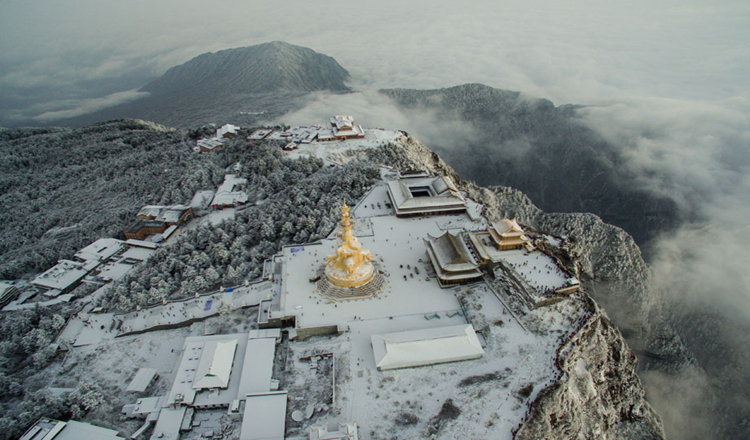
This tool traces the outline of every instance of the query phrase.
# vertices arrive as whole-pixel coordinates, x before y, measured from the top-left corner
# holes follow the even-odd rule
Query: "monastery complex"
[[[144,364],[129,388],[139,392],[137,402],[122,408],[126,417],[142,419],[145,425],[132,439],[153,429],[151,440],[190,438],[224,438],[221,432],[201,428],[227,418],[237,421],[240,440],[283,439],[381,439],[379,428],[392,409],[407,401],[436,414],[455,388],[450,377],[507,377],[505,386],[494,386],[488,391],[497,424],[516,425],[524,417],[522,404],[511,404],[511,392],[525,383],[549,383],[557,373],[550,358],[559,344],[556,338],[534,335],[525,324],[522,315],[571,297],[580,288],[575,274],[565,272],[549,250],[563,246],[563,240],[527,229],[514,219],[486,219],[482,206],[462,192],[449,176],[417,172],[405,174],[383,166],[379,178],[360,200],[341,201],[336,230],[323,240],[286,246],[265,264],[262,278],[218,292],[123,315],[85,313],[72,320],[64,332],[73,347],[94,345],[107,338],[133,337],[154,329],[175,327],[217,315],[220,303],[232,310],[257,309],[250,332],[200,335],[185,338],[173,348],[174,370]],[[269,129],[256,130],[248,138],[248,143],[277,136],[295,144],[288,157],[317,156],[333,167],[341,162],[340,152],[372,148],[401,139],[402,133],[363,129],[349,116],[334,116],[327,126],[293,127],[282,136]],[[146,206],[138,215],[138,221],[176,227],[194,215],[188,206]],[[248,197],[234,188],[244,183],[231,174],[212,202],[215,209],[234,207]],[[548,331],[562,334],[571,330],[564,315],[550,320]],[[236,126],[218,129],[214,142],[236,134]],[[540,385],[521,400],[527,406],[544,387]],[[157,395],[146,395],[157,381],[168,381]],[[46,273],[40,280],[54,277]]]

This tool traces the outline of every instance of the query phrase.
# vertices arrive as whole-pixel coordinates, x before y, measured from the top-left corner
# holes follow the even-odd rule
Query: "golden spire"
[[[349,208],[344,199],[341,209],[340,233],[338,235],[336,254],[326,257],[326,276],[332,284],[343,287],[357,287],[365,284],[373,278],[374,272],[369,251],[363,251],[360,244],[351,232],[353,224],[350,220]]]

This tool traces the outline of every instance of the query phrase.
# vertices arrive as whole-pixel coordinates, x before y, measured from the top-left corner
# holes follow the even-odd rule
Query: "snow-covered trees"
[[[67,403],[70,409],[71,416],[75,419],[79,419],[89,411],[95,409],[101,410],[107,412],[106,408],[108,404],[105,398],[102,388],[96,383],[88,381],[81,381],[74,390],[67,395]]]
[[[168,297],[193,296],[216,288],[220,285],[234,285],[261,275],[263,261],[279,251],[281,245],[313,241],[327,236],[335,227],[339,207],[343,198],[353,201],[360,197],[380,174],[376,169],[357,164],[334,168],[323,168],[321,160],[313,158],[289,160],[278,147],[263,145],[249,149],[230,144],[225,150],[243,164],[241,174],[248,182],[244,190],[255,196],[259,203],[237,211],[235,219],[216,226],[204,225],[184,231],[171,246],[160,249],[152,255],[148,263],[127,276],[116,285],[109,297],[102,297],[102,305],[123,309],[157,303],[150,296],[145,304],[142,297],[135,294],[142,288],[150,291],[156,285],[169,290]],[[127,285],[131,286],[127,301],[117,295]]]
[[[17,438],[25,427],[37,420],[40,416],[57,417],[66,414],[66,406],[62,399],[53,395],[46,390],[28,391],[29,384],[25,383],[25,379],[47,365],[56,354],[56,349],[52,343],[65,324],[65,315],[42,309],[34,309],[3,314],[0,326],[0,403],[3,410],[0,415],[0,438]]]
[[[80,129],[26,129],[0,130],[0,220],[0,279],[12,279],[29,272],[46,270],[61,258],[70,258],[75,251],[101,237],[116,236],[135,219],[135,214],[145,204],[188,203],[196,190],[214,187],[223,177],[223,169],[216,164],[217,157],[210,155],[196,155],[183,142],[181,132],[160,129],[153,124],[125,120],[114,121]]]

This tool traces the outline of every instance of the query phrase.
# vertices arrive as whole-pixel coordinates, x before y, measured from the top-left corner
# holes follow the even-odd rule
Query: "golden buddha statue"
[[[337,235],[336,253],[326,257],[325,276],[331,284],[341,287],[359,287],[371,281],[375,275],[375,271],[371,261],[371,255],[369,251],[363,250],[357,238],[353,236],[351,230],[353,225],[350,219],[349,208],[344,200],[341,210],[340,231]]]

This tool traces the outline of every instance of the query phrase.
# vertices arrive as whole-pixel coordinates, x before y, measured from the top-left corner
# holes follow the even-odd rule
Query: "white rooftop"
[[[81,263],[67,260],[60,260],[59,263],[37,277],[31,282],[35,285],[52,289],[64,290],[77,282],[85,276],[99,262],[94,262],[93,265],[85,263]]]
[[[278,391],[248,396],[246,401],[240,436],[240,440],[284,440],[287,400],[287,391]]]
[[[213,150],[223,146],[223,142],[221,140],[214,138],[208,138],[206,139],[199,139],[196,143],[198,147],[204,148],[208,150]]]
[[[272,131],[271,129],[259,129],[255,131],[250,135],[248,137],[249,140],[260,140],[264,138],[269,135]]]
[[[110,440],[125,439],[118,435],[117,431],[112,430],[73,420],[66,422],[48,419],[41,419],[20,438],[20,440],[78,440],[87,439]]]
[[[178,440],[180,437],[180,428],[187,409],[184,405],[176,408],[166,407],[162,408],[152,434],[151,440]]]
[[[210,341],[205,343],[203,347],[203,351],[192,386],[196,390],[212,388],[227,388],[237,346],[237,340],[232,339],[224,341]]]
[[[230,135],[234,135],[240,128],[240,127],[230,124],[226,124],[217,129],[216,133],[216,137],[219,138],[223,137],[228,134]]]
[[[466,201],[464,197],[458,190],[450,178],[446,176],[438,176],[436,177],[427,177],[405,178],[387,181],[389,197],[394,205],[394,209],[397,215],[405,215],[449,211],[466,211]]]
[[[377,368],[382,370],[413,367],[481,358],[484,352],[472,326],[468,324],[446,327],[442,327],[376,335],[371,337],[374,356]]]
[[[310,430],[309,440],[359,440],[357,425],[353,423],[339,423],[337,428],[333,429],[327,426],[317,427],[312,427]]]
[[[274,362],[276,339],[274,335],[270,337],[249,338],[247,342],[247,347],[242,368],[242,374],[237,393],[237,399],[242,400],[249,394],[264,393],[270,391]]]
[[[101,262],[108,259],[123,248],[123,241],[112,238],[102,238],[87,246],[78,251],[75,255],[75,257],[85,261],[96,261]]]
[[[234,174],[227,174],[224,181],[217,190],[211,205],[218,206],[226,206],[244,203],[247,203],[248,197],[246,193],[242,191],[235,191],[235,187],[246,183],[246,178],[241,178]]]
[[[241,371],[241,363],[245,356],[246,340],[246,334],[230,334],[226,335],[186,337],[182,357],[174,379],[172,387],[168,395],[167,404],[206,405],[225,405],[235,399]],[[216,388],[212,391],[202,391],[193,385],[197,383],[209,388],[218,386],[223,377],[209,377],[205,382],[201,383],[202,379],[206,378],[213,363],[217,342],[229,342],[230,340],[236,343],[232,361],[229,365],[229,375],[226,381],[226,386]],[[225,355],[229,353],[230,345],[220,351],[219,355]],[[225,370],[219,369],[220,361],[218,361],[216,372],[220,374]],[[228,368],[225,363],[222,368]]]
[[[200,407],[207,406],[228,406],[234,399],[244,400],[247,394],[265,393],[270,391],[274,360],[276,340],[279,334],[277,330],[261,330],[256,332],[237,334],[190,337],[186,338],[182,357],[167,400],[167,404],[182,404]]]
[[[153,368],[140,368],[130,383],[126,390],[126,391],[131,392],[143,392],[149,387],[157,373],[157,370]]]
[[[447,230],[445,233],[437,237],[433,237],[429,235],[425,241],[426,245],[430,245],[434,256],[441,268],[453,271],[464,271],[476,269],[478,265],[460,234],[460,232],[453,233]]]

